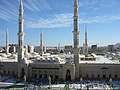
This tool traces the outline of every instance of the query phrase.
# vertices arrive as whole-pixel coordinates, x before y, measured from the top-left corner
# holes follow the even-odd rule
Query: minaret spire
[[[43,33],[41,31],[40,38],[40,54],[42,57],[43,53]]]
[[[8,41],[8,28],[6,31],[6,54],[10,53],[9,52]]]
[[[18,53],[18,61],[19,61],[23,60],[24,56],[24,50],[23,52],[24,44],[24,17],[23,12],[24,14],[23,4],[23,0],[20,0],[19,11],[19,26],[18,39],[18,48],[19,46],[18,50],[19,48]]]
[[[84,49],[84,53],[86,57],[88,54],[88,46],[87,33],[87,25],[85,23],[85,38]]]
[[[74,29],[73,33],[74,37],[74,56],[75,70],[75,78],[78,79],[79,79],[79,52],[80,54],[79,49],[79,36],[78,23],[78,0],[74,0]]]
[[[88,46],[87,39],[87,25],[85,25],[85,45]]]

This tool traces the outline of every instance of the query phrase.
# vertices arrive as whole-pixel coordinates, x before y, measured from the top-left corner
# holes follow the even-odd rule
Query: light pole
[[[51,87],[51,77],[50,76],[48,77],[49,83],[49,90]]]
[[[27,84],[26,79],[26,75],[24,75],[24,80],[25,86],[25,90],[27,90]]]
[[[82,84],[83,78],[81,76],[80,81],[80,87],[82,90]]]
[[[109,81],[110,85],[110,89],[112,89],[112,79],[111,77]]]

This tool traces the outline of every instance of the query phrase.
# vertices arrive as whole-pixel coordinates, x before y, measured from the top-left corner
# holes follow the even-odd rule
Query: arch
[[[24,79],[25,73],[25,69],[23,67],[21,70],[21,79]]]
[[[9,69],[7,75],[10,75],[10,72]]]
[[[42,77],[42,74],[39,74],[39,79],[43,78]]]
[[[6,71],[4,69],[3,74],[7,75],[6,74]]]
[[[100,75],[98,73],[97,78],[100,78]]]
[[[70,70],[67,70],[66,73],[66,81],[71,81],[71,74]]]
[[[37,78],[37,74],[34,74],[34,77],[32,78],[36,79]]]
[[[89,75],[87,73],[86,76],[87,80],[89,77]]]
[[[103,75],[103,79],[106,79],[106,75],[104,73]]]
[[[109,78],[111,78],[111,74],[109,74]]]
[[[114,78],[117,79],[118,77],[117,73],[116,75],[115,73]]]
[[[54,80],[57,82],[59,78],[58,74],[57,76],[56,74]]]
[[[45,79],[49,78],[48,77],[47,74],[44,74],[43,77]]]

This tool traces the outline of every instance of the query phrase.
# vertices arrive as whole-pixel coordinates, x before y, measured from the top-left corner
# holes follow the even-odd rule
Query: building
[[[115,51],[114,46],[115,45],[108,45],[108,52],[114,52]]]
[[[44,80],[48,78],[50,76],[52,80],[52,81],[63,80],[72,81],[76,80],[80,80],[80,78],[89,79],[110,79],[108,78],[116,79],[120,79],[120,68],[120,64],[119,60],[111,60],[103,56],[92,54],[87,53],[83,54],[80,54],[79,45],[79,39],[78,20],[78,0],[74,0],[74,26],[73,35],[74,35],[73,39],[74,43],[73,47],[73,54],[46,54],[48,53],[44,54],[44,52],[40,53],[33,52],[31,53],[26,53],[25,55],[24,42],[24,27],[23,2],[24,1],[20,0],[19,19],[19,23],[18,42],[18,50],[17,54],[12,54],[0,53],[0,74],[3,75],[9,75],[14,76],[21,80],[27,78],[27,80],[37,79],[37,80],[42,78]]]
[[[18,49],[16,44],[9,44],[9,53],[16,53],[17,52],[17,48]]]
[[[64,47],[64,52],[67,53],[73,53],[73,46],[71,45],[67,45],[65,46]]]
[[[91,48],[91,52],[94,53],[96,52],[98,48],[97,49],[97,45],[92,45]]]

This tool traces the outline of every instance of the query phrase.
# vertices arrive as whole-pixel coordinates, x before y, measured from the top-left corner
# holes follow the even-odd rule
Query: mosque
[[[79,35],[80,33],[78,29],[78,5],[78,0],[74,0],[74,26],[73,31],[74,53],[69,55],[65,54],[59,54],[55,55],[47,54],[44,53],[43,47],[42,32],[41,34],[41,38],[40,53],[37,53],[33,51],[33,47],[30,46],[29,49],[29,53],[24,47],[24,13],[23,0],[20,0],[19,13],[19,23],[18,42],[18,49],[17,53],[14,53],[12,54],[8,52],[8,46],[6,43],[6,53],[0,53],[0,74],[3,75],[8,75],[16,77],[19,79],[25,79],[29,80],[34,79],[38,79],[51,77],[52,80],[69,80],[73,81],[76,80],[80,80],[80,78],[87,79],[110,79],[108,78],[116,79],[120,79],[120,64],[119,60],[111,60],[103,56],[97,55],[96,55],[93,53],[89,54],[88,52],[87,33],[86,31],[85,33],[84,52],[83,54],[80,54],[79,45]],[[7,39],[6,42],[7,44]]]

